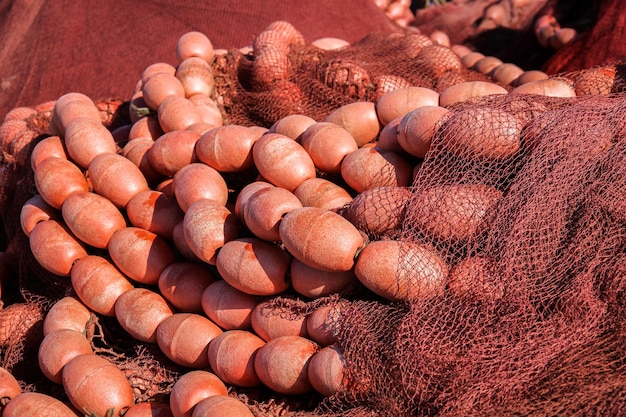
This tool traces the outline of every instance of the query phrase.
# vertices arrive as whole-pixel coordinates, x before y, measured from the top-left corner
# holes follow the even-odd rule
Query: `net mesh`
[[[346,313],[351,333],[342,339],[353,369],[363,370],[357,378],[374,379],[372,394],[367,403],[382,415],[610,415],[623,406],[624,391],[619,382],[623,376],[623,285],[626,234],[623,203],[624,177],[621,173],[626,152],[620,117],[624,104],[622,96],[598,96],[569,100],[511,94],[462,104],[451,109],[452,115],[441,126],[411,188],[415,195],[407,206],[401,239],[433,245],[450,266],[461,266],[472,261],[469,273],[448,275],[448,294],[440,298],[412,300],[401,308],[376,303],[361,307],[356,324],[352,313]],[[503,160],[488,138],[507,119],[503,114],[518,116],[521,111],[520,148]],[[422,259],[411,259],[408,252],[398,269],[398,277],[407,273],[418,286]],[[488,109],[476,127],[482,132],[484,148],[474,146],[475,127],[454,120],[470,120],[458,114],[476,115],[479,109]],[[485,204],[489,196],[463,193],[460,187],[481,184],[498,191],[494,203]],[[382,340],[381,358],[354,350],[354,346],[378,346],[370,340]],[[381,317],[389,318],[400,312],[402,318],[377,327]],[[468,224],[467,214],[480,218],[480,225]],[[454,196],[426,192],[443,188]],[[360,321],[367,313],[371,318]]]
[[[575,99],[522,94],[506,94],[479,98],[450,106],[448,114],[440,121],[431,145],[399,207],[397,193],[380,193],[370,207],[345,207],[345,217],[366,209],[390,220],[374,231],[368,223],[359,226],[370,239],[396,239],[428,246],[444,260],[450,270],[444,295],[393,303],[360,289],[309,304],[286,296],[274,301],[296,318],[324,303],[341,305],[330,320],[347,363],[345,385],[334,395],[321,400],[316,395],[293,399],[260,390],[235,392],[259,415],[330,416],[452,416],[619,415],[626,405],[625,341],[626,227],[626,133],[623,64],[619,63],[554,76],[578,86],[581,92]],[[372,34],[348,47],[328,52],[304,44],[297,36],[265,36],[249,55],[233,50],[214,62],[217,101],[228,123],[269,127],[280,118],[296,112],[320,120],[341,105],[357,101],[374,101],[383,93],[409,84],[441,91],[447,86],[469,80],[487,80],[486,76],[464,68],[452,50],[434,44],[420,34]],[[19,212],[23,203],[36,192],[27,159],[5,149],[1,170],[0,202],[4,248],[16,258],[15,280],[4,284],[3,300],[34,305],[40,314],[71,289],[68,280],[53,276],[37,265],[19,228]],[[180,369],[149,347],[129,340],[114,320],[101,320],[100,349],[126,370],[139,398],[147,400],[164,396]],[[23,348],[29,340],[26,335],[5,341],[1,365],[13,370],[32,363],[37,350]],[[31,140],[19,152],[27,152],[47,131],[48,111],[24,118]],[[103,105],[104,122],[111,129],[128,123],[128,107],[114,100]],[[407,253],[398,265],[397,276],[418,287],[423,265]],[[27,382],[35,376],[24,373],[19,377]],[[0,317],[10,316],[5,308]]]
[[[345,48],[327,51],[312,46],[295,43],[288,45],[288,51],[269,48],[270,52],[262,55],[263,60],[259,63],[254,54],[245,54],[239,51],[231,51],[228,55],[217,58],[216,66],[216,90],[223,103],[228,123],[269,127],[277,120],[290,114],[301,113],[321,121],[331,112],[342,105],[357,101],[374,101],[385,92],[412,85],[441,91],[451,85],[474,80],[490,80],[486,75],[465,68],[456,54],[448,48],[434,44],[427,36],[410,32],[406,34],[373,33]]]

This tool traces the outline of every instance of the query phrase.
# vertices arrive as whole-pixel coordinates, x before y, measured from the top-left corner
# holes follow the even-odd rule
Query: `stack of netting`
[[[332,308],[325,325],[335,337],[345,362],[344,380],[338,391],[320,400],[316,395],[284,396],[263,390],[231,389],[231,394],[246,402],[256,415],[363,416],[556,416],[619,415],[626,406],[625,298],[626,272],[626,102],[622,65],[617,64],[549,77],[571,89],[568,98],[516,92],[513,84],[500,85],[500,94],[478,96],[445,106],[446,113],[433,124],[428,152],[421,156],[400,153],[415,167],[407,196],[398,204],[398,193],[389,189],[369,201],[368,216],[390,226],[372,230],[370,223],[358,223],[360,206],[353,202],[337,211],[354,223],[367,238],[366,248],[374,242],[397,242],[396,263],[390,263],[387,286],[374,292],[362,287],[314,300],[291,293],[271,299],[295,320],[323,306]],[[359,101],[376,102],[386,93],[408,87],[422,87],[440,93],[452,86],[471,81],[490,82],[489,76],[466,67],[457,53],[418,34],[374,34],[341,49],[325,50],[305,44],[295,30],[272,40],[272,33],[261,33],[249,53],[234,51],[216,57],[213,65],[217,101],[226,124],[269,127],[290,114],[302,114],[320,122],[340,106]],[[49,135],[50,105],[9,115],[2,126],[3,150],[0,202],[6,251],[16,277],[3,281],[5,308],[0,314],[0,323],[11,323],[3,335],[0,363],[31,389],[62,397],[60,386],[51,384],[32,368],[41,339],[39,325],[51,306],[73,290],[68,280],[47,272],[35,261],[20,227],[20,208],[36,191],[29,157],[33,145]],[[116,363],[131,380],[138,402],[166,398],[174,381],[188,370],[169,362],[153,345],[130,339],[113,319],[100,316],[91,341],[96,351]],[[103,122],[123,145],[122,127],[131,124],[127,102],[100,103]],[[429,281],[435,256],[445,274],[439,282]]]
[[[217,61],[216,89],[223,98],[228,122],[246,125],[253,124],[269,127],[277,120],[289,114],[305,114],[316,120],[322,120],[339,106],[356,101],[375,101],[384,93],[401,87],[416,86],[432,89],[439,92],[452,85],[467,81],[489,81],[488,76],[464,67],[458,56],[449,48],[435,43],[428,37],[418,33],[410,32],[406,34],[373,33],[343,49],[335,50],[323,50],[304,43],[301,38],[279,48],[270,42],[270,46],[265,46],[264,33],[258,36],[252,55],[234,51]],[[264,58],[261,62],[254,57],[261,52]]]
[[[375,409],[379,415],[443,415],[447,416],[514,415],[619,415],[624,406],[624,271],[626,256],[624,191],[626,186],[623,171],[626,154],[622,115],[624,100],[619,95],[569,100],[508,95],[458,105],[450,110],[468,124],[441,126],[411,188],[414,194],[407,206],[400,240],[435,246],[450,266],[446,294],[440,297],[415,300],[399,307],[374,302],[356,304],[344,316],[343,346],[359,378],[367,379],[366,410]],[[519,149],[502,160],[493,148],[479,156],[464,145],[495,134],[498,119],[476,119],[484,111],[499,115],[501,110],[524,121]],[[398,276],[408,275],[408,282],[419,283],[424,264],[421,258],[406,257],[398,267]],[[485,221],[479,225],[470,221],[478,210]],[[494,201],[485,196],[489,189],[498,198]]]

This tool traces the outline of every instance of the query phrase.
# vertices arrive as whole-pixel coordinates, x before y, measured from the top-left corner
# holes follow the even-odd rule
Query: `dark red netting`
[[[513,103],[520,102],[543,110],[526,119],[521,130],[521,149],[506,160],[475,159],[475,149],[450,147],[470,143],[473,130],[443,123],[412,187],[416,197],[408,204],[402,239],[433,245],[453,268],[448,278],[448,294],[442,297],[412,300],[407,307],[379,304],[359,305],[358,313],[346,312],[346,326],[352,327],[343,341],[352,369],[361,370],[355,380],[366,379],[374,388],[363,402],[381,415],[467,416],[474,415],[617,415],[624,405],[623,294],[626,227],[623,200],[617,191],[626,189],[623,172],[626,149],[619,115],[624,109],[623,96],[609,96],[570,100],[509,95],[456,106],[453,113],[474,112],[479,108],[502,109],[515,115]],[[451,207],[443,202],[429,206],[420,199],[424,191],[435,187],[482,183],[502,191],[502,198],[484,214],[482,231],[460,240],[444,233],[445,228],[429,228],[429,221],[462,220],[440,211]],[[399,273],[408,273],[418,283],[421,259],[406,259]],[[354,346],[377,346],[382,356],[366,355]],[[457,202],[470,211],[477,201],[461,194]],[[492,132],[499,119],[484,119],[483,132]],[[379,326],[379,316],[392,317],[390,326]],[[474,262],[469,269],[460,267],[466,262]],[[377,345],[370,340],[385,340]]]

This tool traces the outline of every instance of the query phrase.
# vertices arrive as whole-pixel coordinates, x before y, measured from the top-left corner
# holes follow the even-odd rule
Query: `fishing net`
[[[565,98],[513,93],[481,97],[449,106],[449,112],[439,121],[429,152],[420,160],[403,205],[398,206],[397,193],[381,193],[368,210],[396,219],[384,226],[384,233],[373,233],[365,223],[359,226],[371,240],[393,239],[427,247],[447,264],[446,290],[433,297],[412,297],[402,302],[390,302],[362,288],[311,302],[292,294],[273,301],[296,318],[322,305],[335,306],[328,322],[347,361],[344,385],[336,394],[322,399],[315,395],[286,397],[264,390],[232,390],[258,415],[343,416],[386,416],[617,415],[626,405],[625,341],[626,227],[626,174],[626,133],[623,65],[618,62],[580,71],[564,72],[553,76],[580,88],[578,97]],[[383,93],[407,86],[425,87],[440,92],[451,85],[490,78],[464,67],[455,52],[416,33],[373,33],[341,49],[326,51],[305,43],[294,28],[293,35],[254,45],[251,53],[234,50],[217,57],[213,65],[216,84],[216,100],[227,124],[268,127],[284,116],[298,113],[320,121],[341,105],[359,101],[376,101]],[[4,303],[33,305],[38,319],[58,299],[73,292],[68,280],[46,272],[34,260],[18,224],[22,204],[36,193],[28,160],[33,145],[48,135],[49,107],[7,117],[3,125],[2,187],[0,193],[4,246],[14,259],[12,282],[3,284]],[[101,318],[93,344],[125,370],[140,400],[162,399],[182,370],[150,346],[131,340],[113,319]],[[35,362],[35,349],[22,349],[41,340],[37,330],[5,340],[1,365],[13,370]],[[105,126],[118,134],[118,146],[126,141],[119,129],[130,124],[126,99],[99,103]],[[418,295],[425,264],[405,253],[396,271]],[[26,372],[17,375],[25,382],[36,377]],[[39,386],[39,390],[55,392],[55,386]],[[0,318],[9,317],[5,308]]]
[[[623,42],[619,41],[623,36],[626,19],[620,12],[622,4],[616,0],[593,1],[585,6],[593,8],[593,23],[584,22],[587,30],[571,43],[555,53],[544,65],[546,72],[551,73],[584,69],[623,58],[626,52]],[[574,13],[566,14],[564,18],[556,13],[557,17],[572,21],[581,20],[581,15]],[[568,6],[567,1],[562,6],[567,12]],[[587,2],[577,2],[582,6]]]
[[[223,100],[227,123],[270,127],[276,121],[287,115],[297,113],[309,116],[316,120],[323,120],[328,114],[342,105],[358,101],[375,101],[384,93],[401,87],[414,86],[432,89],[439,92],[452,85],[467,81],[490,80],[487,76],[464,67],[459,58],[451,49],[434,43],[425,35],[417,33],[373,33],[343,49],[327,51],[297,41],[279,40],[287,45],[281,49],[270,47],[269,57],[259,62],[253,58],[257,50],[248,55],[235,51],[217,59],[216,91]],[[267,67],[273,68],[280,67],[280,71],[269,71]]]
[[[414,196],[407,206],[401,239],[434,246],[451,267],[446,296],[413,300],[406,305],[355,304],[356,312],[346,312],[344,319],[350,328],[341,339],[351,368],[357,371],[356,381],[366,380],[371,390],[357,402],[367,410],[355,415],[439,415],[443,416],[494,415],[613,415],[624,405],[625,391],[619,386],[624,377],[623,324],[623,281],[626,250],[623,197],[624,181],[621,173],[626,154],[620,117],[624,104],[622,95],[608,95],[570,100],[510,95],[454,106],[450,120],[443,122],[412,186]],[[468,147],[475,129],[451,122],[455,116],[467,112],[475,115],[483,107],[494,117],[483,117],[482,136],[497,131],[503,111],[522,120],[520,149],[505,159],[476,159],[476,149]],[[484,198],[461,192],[460,186],[482,184],[500,191],[496,202],[484,205]],[[420,283],[421,259],[404,258],[397,275],[410,274],[409,282]],[[451,232],[464,229],[467,214],[480,217],[480,227],[462,236]],[[446,186],[449,193],[435,203],[424,192]],[[389,322],[380,325],[380,316],[389,317]]]

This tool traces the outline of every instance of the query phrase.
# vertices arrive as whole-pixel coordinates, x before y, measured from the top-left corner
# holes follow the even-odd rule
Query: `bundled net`
[[[296,32],[283,34],[290,29],[281,28],[280,23],[270,26],[256,38],[250,55],[236,50],[216,60],[216,88],[218,96],[222,97],[226,121],[232,124],[270,126],[276,121],[290,114],[303,114],[321,121],[330,113],[342,105],[358,101],[375,101],[384,93],[401,87],[416,86],[432,89],[439,92],[452,85],[475,80],[489,81],[488,77],[463,66],[458,56],[449,48],[435,44],[426,35],[410,32],[406,34],[373,33],[347,47],[336,50],[325,50],[306,44]]]
[[[360,287],[314,302],[288,297],[273,300],[289,315],[299,318],[324,304],[336,308],[327,325],[334,333],[346,363],[344,383],[338,392],[321,400],[318,396],[284,397],[263,389],[234,391],[257,415],[376,416],[617,415],[626,405],[625,341],[626,225],[625,174],[626,136],[623,65],[615,64],[553,76],[576,90],[578,97],[563,98],[517,93],[486,96],[451,105],[438,123],[428,153],[419,163],[410,187],[380,194],[370,208],[384,227],[373,230],[370,224],[357,225],[371,241],[399,240],[402,253],[394,277],[407,295],[406,301],[388,301]],[[384,93],[411,85],[439,91],[466,81],[489,81],[487,76],[465,68],[453,50],[436,44],[421,34],[373,34],[349,46],[329,52],[306,44],[292,26],[279,21],[257,37],[250,53],[235,51],[216,57],[213,67],[217,102],[227,124],[268,127],[289,114],[303,114],[319,121],[342,105],[359,101],[376,102]],[[36,191],[28,159],[33,145],[47,135],[50,108],[42,108],[4,123],[1,202],[5,250],[15,257],[15,281],[5,288],[4,301],[30,309],[34,323],[2,342],[1,366],[15,371],[21,380],[42,383],[42,376],[31,367],[41,335],[36,329],[49,306],[73,291],[69,282],[42,269],[29,252],[28,241],[19,228],[19,209]],[[163,357],[154,346],[131,340],[113,319],[100,318],[91,340],[97,351],[118,364],[131,381],[138,401],[162,399],[184,369]],[[116,102],[100,103],[105,125],[112,131],[130,124],[128,105]],[[435,260],[445,267],[445,281],[433,285],[424,276]],[[36,389],[55,393],[59,388],[50,384]],[[442,286],[440,291],[428,291],[432,285]],[[349,217],[351,206],[340,212]]]
[[[396,273],[414,287],[416,298],[401,306],[378,303],[353,306],[358,312],[345,312],[346,332],[342,340],[351,369],[359,370],[357,380],[367,380],[369,389],[360,403],[368,406],[356,415],[439,415],[443,416],[498,415],[615,415],[624,406],[623,291],[626,242],[623,199],[625,148],[623,132],[623,96],[609,95],[570,100],[510,94],[456,105],[441,125],[411,187],[414,195],[407,206],[400,240],[434,247],[450,267],[445,296],[430,298],[419,297],[427,263],[408,249]],[[512,130],[517,138],[515,147],[505,140]],[[381,325],[380,315],[390,319]]]
[[[588,26],[583,36],[579,36],[575,41],[570,43],[553,55],[544,65],[546,72],[551,73],[584,69],[601,63],[623,58],[625,52],[623,44],[617,41],[622,35],[625,23],[624,16],[617,12],[621,5],[619,1],[613,0],[605,0],[589,2],[579,2],[582,7],[590,8],[593,10],[591,22],[585,22],[581,17],[585,14],[575,13],[576,6],[566,2],[556,2],[554,14],[559,19],[574,21],[581,20]]]

